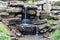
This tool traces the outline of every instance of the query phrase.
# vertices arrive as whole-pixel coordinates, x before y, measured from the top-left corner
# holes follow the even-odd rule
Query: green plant
[[[57,30],[51,34],[51,39],[49,40],[60,40],[60,30]]]
[[[47,23],[45,23],[45,27],[46,25],[47,27],[51,25],[49,24],[53,22],[53,20],[47,19]]]
[[[9,34],[6,29],[6,26],[1,23],[0,24],[0,40],[11,40],[10,36],[7,34]]]
[[[8,35],[4,33],[0,33],[0,40],[11,40],[9,36]]]
[[[57,26],[56,24],[56,28],[55,32],[52,33],[51,36],[50,40],[60,40],[60,24],[58,24]]]
[[[33,1],[31,0],[29,0],[25,3],[29,5],[32,4]]]

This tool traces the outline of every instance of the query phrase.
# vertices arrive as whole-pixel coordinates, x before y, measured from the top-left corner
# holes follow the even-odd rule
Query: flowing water
[[[36,27],[36,39],[34,40],[39,40],[39,34],[38,29],[39,31],[38,26],[37,24]]]
[[[24,12],[25,10],[25,25],[26,23],[27,19],[26,21],[27,12],[27,8],[26,6]]]
[[[27,16],[28,18],[27,11],[27,7],[25,7],[24,12],[25,12],[24,15],[24,20],[23,18],[24,22],[24,23],[22,24],[27,25]],[[33,40],[39,40],[39,37],[38,32],[39,34],[38,30],[38,26],[36,24],[36,34]],[[30,36],[29,38],[27,37],[28,38],[23,40],[31,40],[33,37]]]

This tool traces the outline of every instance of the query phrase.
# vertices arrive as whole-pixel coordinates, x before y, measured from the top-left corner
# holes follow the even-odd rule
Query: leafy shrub
[[[6,26],[1,23],[0,24],[0,40],[11,40],[10,35],[9,37],[8,33],[6,29]]]
[[[56,31],[51,34],[51,39],[49,40],[60,40],[60,25],[58,25],[60,24],[56,25]]]
[[[51,38],[50,40],[59,40],[60,38],[60,30],[56,30],[56,31],[52,33]]]

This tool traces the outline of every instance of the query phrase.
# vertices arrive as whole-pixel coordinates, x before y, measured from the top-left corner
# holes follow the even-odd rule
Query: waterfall
[[[22,24],[25,24],[23,25],[27,24],[27,16],[28,18],[27,11],[27,7],[28,6],[24,7],[24,12],[23,17]]]
[[[26,21],[27,12],[27,8],[26,6],[24,12],[25,10],[25,19],[24,17],[25,21],[25,25],[26,23],[27,19]]]
[[[29,24],[27,22],[30,22],[28,16],[29,16],[27,12],[27,6],[24,7],[24,16],[23,16],[23,20],[22,20],[23,21],[22,23],[24,24],[22,24],[25,27],[26,26],[26,27],[32,27],[31,24]],[[35,31],[36,31],[36,35],[35,34],[33,39],[35,39],[35,40],[41,40],[39,39],[39,31],[38,30],[40,30],[38,29],[38,25],[35,24],[35,26],[34,27],[36,27],[36,30]],[[32,39],[30,39],[30,37],[26,39],[32,40]],[[36,19],[36,21],[33,21],[37,23],[37,22],[36,22],[38,19]],[[33,24],[32,25],[33,25]],[[32,37],[31,38],[32,38]]]
[[[38,29],[39,31],[37,24],[36,27],[36,39],[34,40],[40,40],[39,37],[39,33]]]

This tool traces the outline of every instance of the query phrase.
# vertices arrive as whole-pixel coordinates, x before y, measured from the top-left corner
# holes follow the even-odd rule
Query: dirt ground
[[[18,39],[21,40],[50,40],[47,38],[43,38],[42,36],[30,35],[26,35]]]

